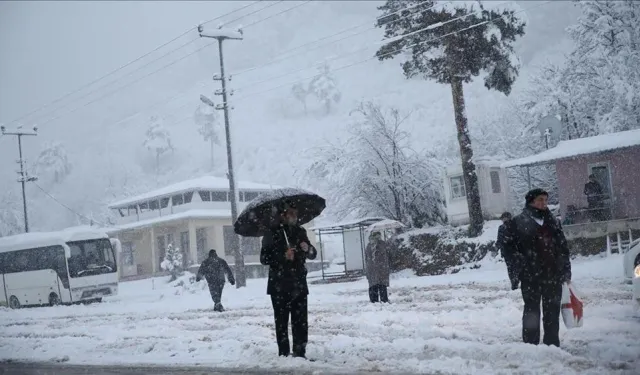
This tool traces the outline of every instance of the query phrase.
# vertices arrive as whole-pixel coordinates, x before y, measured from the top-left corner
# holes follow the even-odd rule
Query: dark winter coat
[[[376,285],[380,285],[389,286],[390,270],[390,251],[389,246],[385,241],[379,240],[377,243],[373,241],[370,242],[365,249],[365,266],[366,276],[370,287]]]
[[[308,287],[306,278],[307,274],[307,270],[305,266],[306,259],[314,260],[317,255],[317,250],[310,243],[305,229],[300,226],[286,226],[282,225],[274,228],[263,236],[260,257],[260,262],[264,265],[269,265],[269,273],[267,289],[267,295],[290,293],[308,295]],[[291,247],[295,249],[293,261],[286,259],[287,243],[287,238]],[[309,250],[305,253],[299,245],[304,242],[309,246]]]
[[[506,241],[509,251],[513,256],[514,276],[521,280],[542,280],[569,281],[571,277],[570,251],[560,223],[549,210],[541,211],[531,207],[526,207],[521,214],[513,218],[508,228],[508,235]],[[534,218],[543,219],[543,225],[538,224]]]
[[[595,181],[590,181],[585,184],[584,189],[584,193],[587,197],[588,205],[592,207],[598,206],[604,198],[603,194],[603,190],[599,183]]]
[[[214,256],[210,256],[203,261],[198,270],[196,280],[199,281],[204,277],[209,285],[220,284],[225,284],[225,274],[226,274],[231,284],[235,284],[235,281],[233,273],[226,260],[216,255]]]

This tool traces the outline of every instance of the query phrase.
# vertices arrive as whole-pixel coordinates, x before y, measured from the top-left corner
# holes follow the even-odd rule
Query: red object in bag
[[[578,298],[572,285],[568,283],[563,284],[561,307],[561,312],[565,326],[569,329],[583,326],[583,302]]]

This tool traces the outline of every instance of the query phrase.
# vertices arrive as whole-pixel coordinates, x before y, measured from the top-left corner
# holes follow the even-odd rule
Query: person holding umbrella
[[[317,195],[300,189],[277,189],[261,195],[247,205],[234,224],[234,231],[239,235],[253,237],[263,236],[260,257],[260,263],[269,266],[267,293],[271,298],[274,314],[276,337],[279,355],[288,356],[293,352],[294,357],[306,358],[306,348],[308,340],[308,293],[306,259],[316,259],[317,251],[308,239],[307,232],[302,226],[321,214],[325,207],[325,200]],[[291,348],[288,335],[289,318],[291,319],[293,348]]]
[[[308,310],[307,303],[308,287],[306,278],[307,272],[305,265],[306,258],[312,260],[316,258],[317,254],[315,247],[310,244],[305,229],[298,225],[297,210],[293,201],[284,205],[281,215],[281,223],[263,236],[260,258],[261,263],[270,266],[267,291],[271,298],[274,313],[277,343],[280,356],[287,356],[291,353],[288,335],[288,325],[290,316],[291,318],[293,345],[293,356],[306,358],[306,347],[308,339]]]

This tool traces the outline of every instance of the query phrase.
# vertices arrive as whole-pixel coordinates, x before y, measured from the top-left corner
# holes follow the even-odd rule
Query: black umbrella
[[[309,222],[321,214],[326,206],[325,199],[313,193],[300,189],[287,188],[283,189],[277,189],[263,193],[247,204],[245,208],[240,214],[234,224],[234,232],[242,236],[249,237],[261,237],[269,228],[278,225],[279,215],[283,210],[286,204],[295,206],[298,212],[298,224],[303,225]]]

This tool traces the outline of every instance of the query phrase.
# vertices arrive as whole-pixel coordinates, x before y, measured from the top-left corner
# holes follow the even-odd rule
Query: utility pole
[[[22,191],[23,204],[25,233],[29,233],[29,228],[26,197],[25,187],[25,183],[35,181],[38,179],[36,177],[28,176],[28,174],[25,170],[25,161],[22,154],[22,144],[21,140],[22,136],[37,136],[37,127],[33,127],[33,131],[23,131],[19,129],[13,132],[10,132],[6,130],[5,126],[1,126],[0,129],[3,135],[12,135],[17,136],[18,141],[19,157],[18,163],[20,164],[20,170],[18,173],[20,176],[17,181],[21,183]]]
[[[215,95],[222,95],[223,103],[216,106],[212,100],[203,95],[199,96],[202,102],[213,107],[217,110],[223,110],[225,126],[228,169],[228,173],[229,187],[231,195],[231,210],[232,224],[236,221],[238,216],[237,205],[237,195],[235,183],[232,154],[230,126],[229,117],[229,105],[226,87],[226,80],[224,67],[223,48],[223,41],[228,39],[233,40],[243,40],[243,35],[241,30],[236,31],[232,30],[219,28],[205,32],[200,24],[198,30],[200,37],[217,39],[219,50],[220,76],[215,75],[212,79],[221,81],[222,90],[216,90]],[[246,275],[243,255],[238,236],[234,233],[231,240],[230,246],[235,258],[235,268],[236,288],[240,288],[246,286]]]

